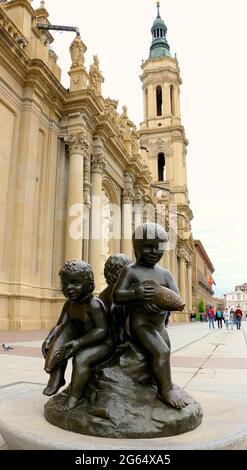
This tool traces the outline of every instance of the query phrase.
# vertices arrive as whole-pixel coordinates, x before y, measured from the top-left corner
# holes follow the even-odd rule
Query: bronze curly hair
[[[110,256],[107,260],[104,267],[104,274],[106,281],[108,285],[114,285],[117,281],[119,275],[123,267],[131,263],[131,261],[127,255],[121,253],[119,254],[115,254]]]
[[[60,278],[63,272],[67,273],[80,272],[82,276],[82,280],[86,282],[85,283],[87,287],[87,292],[89,293],[93,292],[94,288],[95,288],[94,279],[94,275],[92,269],[92,267],[87,263],[81,260],[72,260],[70,261],[65,262],[61,269],[60,268],[59,274]]]

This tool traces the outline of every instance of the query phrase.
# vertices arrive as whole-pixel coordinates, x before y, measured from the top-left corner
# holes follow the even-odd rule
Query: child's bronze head
[[[165,244],[168,240],[167,234],[164,228],[158,224],[150,223],[146,223],[137,227],[132,237],[134,249],[135,254],[137,262],[149,266],[153,266],[160,261],[163,255],[165,248]]]
[[[64,296],[73,302],[79,301],[93,291],[95,287],[94,282],[94,277],[93,272],[91,266],[87,263],[83,261],[79,260],[73,260],[71,261],[65,262],[59,273],[61,279],[62,289]]]
[[[110,255],[106,262],[104,268],[104,274],[106,281],[108,285],[114,285],[117,281],[119,275],[124,266],[129,264],[132,262],[131,261],[127,255],[121,253],[119,254]]]

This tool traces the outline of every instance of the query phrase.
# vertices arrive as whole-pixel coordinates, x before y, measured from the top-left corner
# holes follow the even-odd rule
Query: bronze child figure
[[[112,296],[113,290],[118,279],[120,273],[125,265],[132,263],[128,256],[122,253],[110,255],[105,263],[104,268],[104,273],[105,279],[107,283],[107,287],[99,294],[99,298],[102,300],[109,315],[111,326],[112,324],[112,329],[116,343],[120,343],[124,341],[126,337],[125,328],[125,324],[127,315],[124,306],[115,305]]]
[[[42,393],[49,396],[57,393],[60,387],[65,384],[64,375],[68,359],[73,357],[73,368],[72,372],[71,385],[67,402],[61,411],[69,410],[77,406],[82,398],[91,377],[91,371],[93,367],[106,360],[110,357],[113,351],[113,341],[110,334],[110,327],[104,306],[101,300],[94,296],[92,293],[94,289],[94,278],[91,266],[83,261],[74,260],[65,263],[59,273],[61,279],[62,291],[64,295],[68,300],[64,305],[57,324],[51,331],[42,345],[43,354],[46,360],[45,365],[46,372],[50,373],[50,378],[46,387]]]
[[[171,379],[170,356],[170,343],[168,334],[165,326],[166,308],[162,308],[162,291],[168,291],[160,286],[170,289],[173,293],[167,297],[173,296],[178,299],[179,290],[171,273],[167,270],[157,264],[163,256],[167,235],[165,230],[158,224],[147,223],[138,227],[133,234],[133,245],[136,258],[136,262],[124,267],[120,275],[113,292],[113,299],[116,304],[125,305],[129,316],[129,329],[131,338],[136,345],[145,355],[150,365],[153,377],[157,385],[158,390],[157,397],[174,408],[183,408],[187,404],[178,391],[174,389]],[[182,300],[179,307],[183,308]],[[172,310],[172,306],[169,306],[169,310]]]

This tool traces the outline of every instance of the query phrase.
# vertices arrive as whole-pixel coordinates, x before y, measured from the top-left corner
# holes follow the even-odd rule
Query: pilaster
[[[106,164],[104,146],[102,140],[99,136],[95,136],[93,140],[93,152],[91,162],[91,194],[92,198],[91,203],[90,235],[90,247],[89,260],[94,273],[95,286],[95,292],[99,293],[101,289],[101,249],[102,227],[101,199],[102,193],[102,184],[103,174]]]
[[[178,253],[179,263],[179,284],[180,294],[183,300],[186,302],[186,254],[185,250],[181,249],[180,249]]]
[[[83,221],[83,177],[84,155],[88,148],[87,135],[82,131],[75,133],[68,136],[67,140],[69,148],[69,168],[68,185],[67,208],[66,230],[65,243],[65,260],[78,259],[82,259],[82,239],[83,231],[82,227]],[[71,217],[77,217],[73,219],[73,221]]]
[[[125,184],[122,192],[122,244],[121,251],[127,255],[128,255],[131,260],[132,256],[132,208],[134,196],[133,181],[131,174],[127,171],[124,176],[125,176]]]

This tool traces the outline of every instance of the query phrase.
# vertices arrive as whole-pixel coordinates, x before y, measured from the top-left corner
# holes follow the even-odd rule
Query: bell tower
[[[188,144],[181,121],[180,106],[180,88],[181,82],[180,71],[176,55],[172,55],[167,38],[167,27],[160,14],[160,2],[157,2],[157,15],[151,29],[152,41],[148,59],[142,63],[142,73],[141,77],[143,93],[143,121],[140,126],[140,140],[143,160],[149,167],[152,174],[154,190],[157,198],[157,203],[161,202],[165,204],[165,214],[175,213],[177,218],[175,240],[166,257],[166,266],[173,274],[178,283],[181,294],[186,303],[185,313],[192,311],[192,286],[191,259],[194,247],[190,224],[193,215],[189,205],[187,182],[186,158],[187,152],[186,148]]]
[[[161,183],[176,194],[179,194],[178,201],[185,204],[188,203],[187,188],[186,157],[186,147],[188,143],[186,139],[184,129],[181,124],[180,105],[180,86],[182,82],[180,76],[180,72],[176,56],[172,56],[167,39],[167,27],[160,15],[160,2],[157,2],[157,16],[154,22],[151,30],[152,36],[152,43],[150,49],[149,57],[142,65],[142,73],[141,77],[143,92],[144,114],[140,129],[141,139],[141,147],[147,150],[147,154],[146,159],[151,171],[153,177],[154,183]]]

